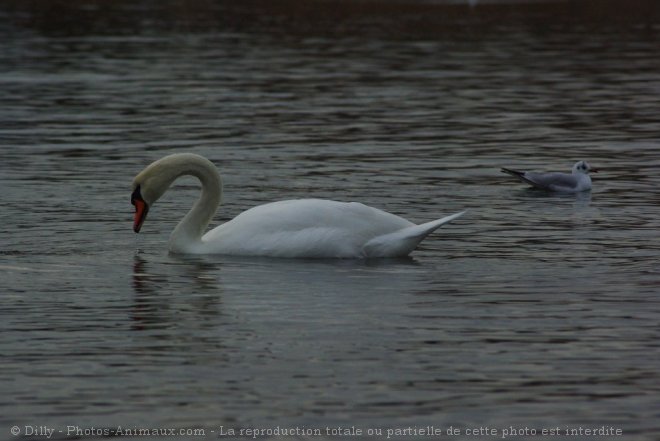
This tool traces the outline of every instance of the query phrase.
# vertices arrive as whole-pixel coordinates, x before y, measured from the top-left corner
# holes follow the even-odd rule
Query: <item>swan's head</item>
[[[588,174],[591,172],[597,173],[599,171],[596,169],[591,167],[587,162],[582,160],[575,163],[572,169],[572,171],[575,175],[577,173]]]
[[[133,179],[132,187],[131,204],[135,206],[134,223],[133,228],[136,233],[139,232],[147,216],[150,207],[162,196],[177,177],[183,174],[179,165],[184,155],[181,154],[167,156],[154,162],[148,166]]]
[[[178,177],[185,175],[191,175],[199,178],[203,188],[209,190],[208,195],[210,199],[205,203],[215,210],[220,202],[222,190],[220,177],[213,163],[199,155],[188,153],[176,153],[162,158],[149,165],[134,178],[132,185],[131,203],[135,206],[134,231],[139,232],[145,220],[150,207],[161,197]]]
[[[144,199],[141,193],[141,185],[138,184],[137,186],[134,185],[133,191],[131,197],[131,204],[135,206],[134,223],[134,227],[133,225],[134,232],[138,233],[140,230],[149,210],[149,205]]]

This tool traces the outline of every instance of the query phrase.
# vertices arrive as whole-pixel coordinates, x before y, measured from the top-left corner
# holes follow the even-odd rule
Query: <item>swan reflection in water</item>
[[[132,316],[136,329],[161,328],[181,325],[183,319],[189,320],[192,328],[199,327],[204,320],[223,326],[237,318],[249,322],[259,317],[266,322],[278,318],[307,316],[311,325],[326,316],[343,315],[347,317],[367,316],[385,302],[396,308],[405,308],[415,290],[411,291],[410,286],[416,286],[423,292],[427,283],[428,268],[409,257],[403,258],[363,260],[311,259],[285,259],[258,257],[214,256],[183,256],[175,255],[155,256],[151,262],[149,255],[139,255],[134,258],[133,285],[135,296]]]
[[[206,316],[218,316],[221,312],[222,288],[218,281],[218,265],[196,259],[185,259],[168,257],[166,261],[158,261],[150,262],[140,255],[135,254],[133,262],[133,272],[132,285],[135,296],[132,309],[133,329],[140,330],[170,327],[191,313],[193,322],[200,324],[199,318]]]

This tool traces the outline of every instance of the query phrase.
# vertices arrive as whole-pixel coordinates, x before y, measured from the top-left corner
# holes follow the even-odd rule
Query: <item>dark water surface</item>
[[[477,6],[376,2],[6,2],[0,5],[0,168],[2,241],[0,251],[0,429],[3,440],[16,425],[25,439],[39,439],[27,425],[56,429],[51,439],[67,439],[67,428],[204,428],[206,438],[216,438],[222,429],[294,427],[323,430],[322,436],[295,436],[299,439],[335,439],[324,428],[354,426],[361,430],[435,427],[444,431],[436,438],[410,434],[395,439],[460,439],[446,434],[447,428],[495,428],[497,435],[470,439],[501,439],[504,430],[535,429],[537,433],[507,439],[539,439],[543,428],[613,427],[624,432],[614,439],[655,440],[660,430],[660,281],[658,232],[660,225],[660,14],[656,2],[583,2]],[[131,231],[130,179],[152,160],[180,150],[203,154],[219,166],[225,183],[225,203],[214,220],[214,226],[257,204],[288,198],[310,197],[361,201],[420,223],[468,208],[468,214],[429,237],[409,259],[380,261],[321,261],[171,256],[166,253],[167,236],[200,191],[192,178],[183,179],[153,208],[140,236]],[[574,197],[532,192],[497,171],[500,166],[566,171],[580,158],[601,169],[592,192]]]

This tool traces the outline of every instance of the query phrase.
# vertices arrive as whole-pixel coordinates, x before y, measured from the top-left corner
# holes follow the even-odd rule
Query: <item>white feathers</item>
[[[459,213],[418,226],[403,218],[360,203],[347,203],[328,200],[308,199],[280,201],[254,207],[201,236],[219,205],[221,197],[221,183],[218,172],[211,162],[197,155],[189,154],[176,154],[160,159],[149,166],[133,180],[133,189],[138,188],[147,205],[152,205],[178,176],[193,175],[200,179],[202,186],[202,194],[191,210],[177,226],[170,237],[169,250],[175,253],[210,254],[222,254],[254,256],[334,258],[398,257],[407,255],[429,234],[440,226],[457,218],[464,213]]]

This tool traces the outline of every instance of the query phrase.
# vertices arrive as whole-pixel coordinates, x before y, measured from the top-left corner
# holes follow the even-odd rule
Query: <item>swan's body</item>
[[[134,230],[139,232],[150,206],[164,193],[174,180],[183,175],[193,175],[200,179],[202,186],[202,194],[191,210],[177,226],[170,237],[169,250],[174,253],[197,254],[222,254],[252,256],[339,258],[395,257],[407,255],[429,234],[442,225],[462,215],[462,212],[428,223],[417,225],[401,217],[355,202],[348,203],[316,199],[289,200],[270,203],[251,208],[229,221],[204,234],[205,230],[220,204],[222,188],[220,177],[214,165],[202,156],[184,153],[167,156],[150,165],[134,178],[132,202],[136,207]]]
[[[592,190],[592,182],[588,172],[598,172],[585,161],[579,161],[573,166],[571,174],[557,172],[543,173],[519,171],[506,168],[500,170],[517,178],[533,187],[553,192],[572,193],[577,193]]]

